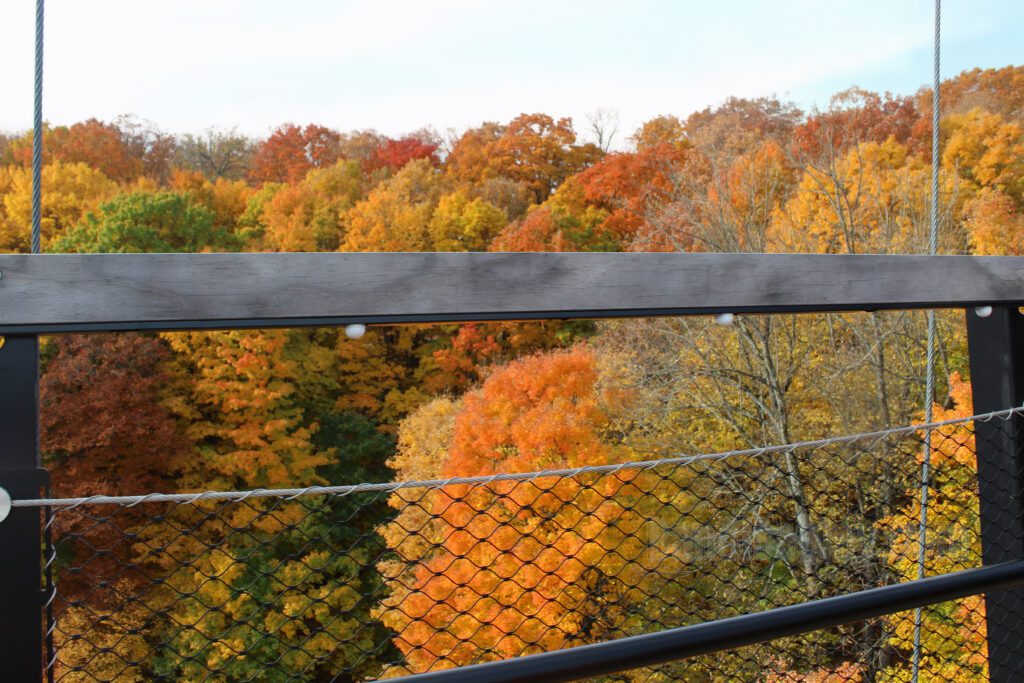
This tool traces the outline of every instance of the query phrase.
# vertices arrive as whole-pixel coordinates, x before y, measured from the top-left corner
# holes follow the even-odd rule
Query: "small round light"
[[[720,313],[715,318],[715,322],[720,325],[731,325],[734,321],[734,313]]]
[[[985,318],[989,317],[992,313],[994,309],[990,306],[983,306],[975,308],[975,312],[978,317]]]
[[[367,328],[364,324],[351,324],[345,326],[344,330],[346,335],[351,339],[357,340],[364,336]]]
[[[0,522],[6,519],[11,510],[11,498],[8,492],[4,489],[0,487]]]

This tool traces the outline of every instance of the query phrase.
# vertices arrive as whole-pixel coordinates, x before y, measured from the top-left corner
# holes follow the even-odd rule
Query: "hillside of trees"
[[[444,137],[428,128],[394,139],[371,130],[342,132],[319,124],[284,124],[263,140],[220,129],[178,137],[131,118],[47,127],[43,141],[43,249],[48,252],[353,251],[654,251],[920,253],[927,250],[930,167],[941,164],[941,254],[1024,255],[1024,67],[967,71],[943,83],[942,158],[931,159],[931,93],[880,94],[853,89],[837,94],[826,109],[806,112],[780,99],[733,99],[696,113],[653,117],[628,138],[628,151],[608,151],[608,130],[581,132],[572,121],[534,112]],[[461,476],[639,460],[665,453],[710,452],[872,430],[920,419],[924,394],[925,326],[923,313],[739,316],[728,326],[705,318],[373,327],[358,341],[333,328],[48,337],[42,345],[42,446],[57,496],[284,487]],[[29,251],[31,133],[0,135],[0,251]],[[938,415],[971,415],[963,312],[940,313]],[[824,572],[832,561],[827,533],[804,522],[835,498],[796,495],[801,504],[786,512],[798,537],[793,564],[806,573]],[[941,659],[925,659],[923,681],[942,680],[951,661],[986,681],[983,625],[961,630],[945,623]],[[783,661],[792,681],[907,681],[905,668],[888,660],[853,665],[853,654],[812,670]],[[362,509],[352,528],[381,530],[365,549],[368,558],[389,546],[398,562],[416,557],[393,533],[397,510],[384,503]],[[915,525],[914,481],[878,481],[894,492],[868,514],[877,528]],[[936,496],[948,513],[933,515],[935,526],[964,515],[973,502],[951,494]],[[973,468],[972,454],[949,452],[936,466]],[[796,488],[827,486],[794,466],[788,475]],[[187,664],[163,657],[150,670],[186,674]],[[894,559],[884,570],[911,579],[917,567]],[[389,661],[407,643],[430,637],[410,632],[380,659]],[[269,555],[239,553],[237,562],[274,566]],[[382,665],[370,658],[361,662],[363,675],[378,675]],[[223,680],[249,680],[244,660]],[[381,633],[425,627],[391,620]],[[354,619],[372,622],[374,606],[363,603]],[[865,515],[857,500],[845,500],[850,515]],[[109,635],[112,647],[132,647],[132,640]],[[935,485],[961,486],[953,471]],[[393,588],[396,601],[415,576]],[[937,554],[929,559],[939,570],[948,559]],[[567,586],[583,575],[561,576]]]

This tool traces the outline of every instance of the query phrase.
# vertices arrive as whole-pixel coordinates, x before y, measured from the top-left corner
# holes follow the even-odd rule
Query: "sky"
[[[126,113],[139,116],[174,134],[235,127],[244,134],[265,135],[282,122],[317,123],[341,130],[372,128],[394,136],[426,126],[459,130],[487,121],[506,121],[525,111],[572,117],[578,131],[586,130],[588,116],[600,109],[616,112],[620,120],[619,144],[644,121],[662,113],[683,116],[733,96],[776,95],[806,108],[826,105],[831,94],[855,85],[872,90],[912,93],[931,79],[933,0],[172,0],[47,0],[44,118],[60,126],[91,117],[109,120]],[[943,77],[971,68],[1024,64],[1024,3],[1020,0],[945,0],[943,10]],[[21,131],[31,126],[34,0],[5,0],[0,36],[0,130]]]

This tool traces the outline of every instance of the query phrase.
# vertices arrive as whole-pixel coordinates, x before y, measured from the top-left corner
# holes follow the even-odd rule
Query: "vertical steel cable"
[[[44,5],[45,0],[36,0],[35,29],[34,78],[33,125],[31,249],[31,254],[39,254],[41,250],[41,200],[43,141],[42,94],[43,86]],[[55,592],[52,571],[55,554],[52,535],[53,511],[47,507],[45,514],[46,523],[44,535],[46,562],[44,573],[47,595],[44,611],[46,626],[44,645],[46,658],[45,667],[46,679],[48,683],[54,683],[54,669],[55,651],[53,635],[54,631],[54,617],[52,605]]]
[[[34,105],[33,134],[32,179],[32,202],[31,251],[34,255],[41,252],[41,185],[43,142],[42,95],[43,81],[43,74],[44,0],[36,0],[35,30]]]
[[[933,70],[932,125],[932,155],[930,209],[929,253],[934,256],[938,250],[939,206],[939,162],[940,84],[941,0],[935,0],[934,22]],[[932,429],[926,429],[924,439],[921,478],[921,506],[918,545],[918,579],[925,578],[927,527],[928,515]],[[932,310],[927,313],[925,413],[925,423],[932,423],[933,416],[935,361],[936,313]],[[912,672],[912,683],[919,681],[923,614],[923,608],[917,608],[915,612]]]

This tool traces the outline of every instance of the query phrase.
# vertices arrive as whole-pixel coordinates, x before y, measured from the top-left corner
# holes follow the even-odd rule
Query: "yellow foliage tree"
[[[280,188],[263,208],[264,246],[277,251],[335,251],[345,238],[348,213],[361,196],[363,181],[360,165],[354,161],[341,161],[330,167],[311,170],[299,184]]]
[[[392,177],[377,185],[364,200],[355,205],[349,214],[349,228],[341,247],[341,251],[427,251],[431,244],[430,223],[442,190],[442,178],[428,159],[418,159],[407,164]]]
[[[911,155],[905,146],[891,139],[883,143],[866,143],[858,145],[833,164],[821,168],[808,166],[793,195],[776,217],[771,227],[773,250],[821,253],[910,253],[919,251],[925,240],[927,190],[930,174],[929,166],[918,157]]]
[[[847,662],[832,670],[820,670],[805,674],[789,671],[780,673],[772,672],[764,679],[764,683],[862,683],[864,679],[860,669],[855,663]]]
[[[441,197],[429,225],[431,248],[437,251],[485,251],[491,240],[507,224],[507,217],[503,211],[481,198],[470,199],[465,193],[458,191]]]
[[[214,181],[210,181],[201,173],[174,169],[169,185],[173,190],[190,194],[194,200],[210,209],[214,215],[214,226],[235,232],[238,220],[246,210],[250,198],[255,192],[242,180],[229,180],[220,176]]]
[[[938,428],[933,431],[931,442],[932,489],[927,537],[943,541],[925,547],[925,571],[928,576],[953,572],[976,566],[981,558],[980,520],[976,484],[977,471],[975,438],[971,422],[964,422]],[[923,612],[920,683],[942,683],[954,680],[963,683],[988,682],[986,625],[983,597],[975,596],[927,607]],[[901,580],[912,580],[918,577],[920,496],[916,490],[907,493],[911,502],[880,524],[896,539],[889,555],[889,562]],[[933,416],[936,421],[969,417],[973,410],[970,384],[955,373],[950,379],[951,409],[935,404]],[[893,646],[905,652],[909,651],[914,641],[914,612],[902,612],[890,617]],[[882,680],[895,683],[908,683],[911,679],[910,666],[903,664],[888,668]]]
[[[52,672],[57,680],[73,683],[86,683],[100,680],[115,683],[142,683],[151,679],[143,667],[151,648],[144,635],[152,616],[151,607],[140,601],[125,601],[124,595],[137,595],[139,587],[122,578],[113,585],[90,593],[91,604],[66,606],[60,613],[60,627],[54,630],[54,647],[57,654]],[[107,618],[97,619],[96,592],[111,600],[112,604],[103,606],[111,612]]]
[[[441,478],[456,417],[461,407],[460,401],[440,396],[423,405],[405,418],[399,426],[396,453],[388,462],[399,481],[435,480]],[[444,525],[433,519],[429,511],[436,503],[436,492],[420,489],[401,489],[390,497],[389,504],[399,511],[394,521],[381,529],[384,539],[403,561],[387,560],[380,566],[383,575],[394,581],[409,572],[409,561],[425,555],[430,549],[443,541]],[[393,612],[401,609],[401,603],[392,601],[391,605],[383,610],[381,615],[386,622],[402,625],[405,618]]]
[[[118,187],[116,183],[84,163],[70,163],[54,162],[43,167],[42,183],[45,188],[42,200],[42,245],[45,249],[102,203],[117,193]],[[0,170],[0,185],[2,208],[0,212],[0,251],[28,251],[30,243],[32,181],[31,169],[12,166]]]
[[[422,326],[373,327],[360,340],[349,340],[341,336],[335,347],[337,358],[337,370],[341,391],[336,406],[339,410],[355,410],[380,422],[386,429],[390,429],[422,403],[429,400],[429,395],[420,384],[429,373],[434,365],[431,353],[436,340],[446,335],[438,327]]]
[[[975,109],[967,113],[950,116],[943,123],[943,133],[946,138],[942,154],[943,167],[971,183],[977,188],[988,187],[1003,192],[1018,202],[1024,201],[1024,129],[1018,122],[1006,122],[1000,115]]]
[[[227,332],[193,332],[167,335],[170,345],[191,368],[194,375],[191,404],[197,408],[188,430],[201,455],[203,475],[216,477],[204,485],[228,489],[240,487],[302,486],[319,482],[315,469],[328,463],[328,454],[316,451],[310,441],[313,430],[302,424],[301,410],[289,400],[303,379],[302,364],[288,343],[289,331]]]

